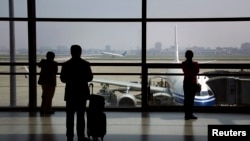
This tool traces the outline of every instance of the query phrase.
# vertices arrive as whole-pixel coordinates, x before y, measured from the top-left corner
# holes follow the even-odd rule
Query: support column
[[[28,36],[29,62],[29,111],[31,112],[35,112],[37,108],[37,91],[36,66],[36,19],[35,0],[27,0],[28,14]]]

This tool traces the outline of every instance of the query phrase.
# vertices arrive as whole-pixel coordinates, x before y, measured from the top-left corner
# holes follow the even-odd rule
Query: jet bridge
[[[246,105],[250,105],[250,80],[249,78],[229,77],[211,77],[207,82],[207,83],[211,88],[215,94],[216,101],[216,105],[217,104],[221,106],[227,106]]]

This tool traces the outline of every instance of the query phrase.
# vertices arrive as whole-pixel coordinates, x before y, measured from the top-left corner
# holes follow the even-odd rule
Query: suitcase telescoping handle
[[[90,83],[89,86],[91,93],[92,95],[93,93],[93,83]]]

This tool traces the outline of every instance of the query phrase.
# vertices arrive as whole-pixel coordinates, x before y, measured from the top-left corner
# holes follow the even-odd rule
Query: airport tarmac
[[[24,75],[16,75],[15,80],[16,78],[16,93],[15,97],[16,101],[16,107],[21,106],[21,107],[29,105],[28,104],[29,95],[28,92],[28,78]],[[132,67],[124,66],[125,67],[119,66],[93,66],[92,69],[93,73],[141,73],[141,68],[136,66],[130,66]],[[6,107],[10,106],[10,76],[8,75],[0,75],[0,88],[1,94],[0,103],[0,107]],[[97,75],[93,76],[96,78],[100,78],[110,80],[116,80],[128,82],[136,82],[140,83],[141,79],[140,75]],[[58,77],[57,80],[57,85],[55,95],[53,101],[53,106],[65,106],[64,97],[64,92],[65,84],[62,83]],[[91,64],[92,63],[139,63],[139,61],[138,60],[134,60],[110,59],[106,60],[92,59],[94,60],[89,60]],[[38,84],[37,87],[37,105],[39,106],[41,102],[41,88]],[[166,69],[151,69],[150,68],[149,73],[164,73]],[[94,83],[94,93],[96,93],[102,88],[102,84]],[[158,60],[150,60],[147,62],[154,63],[169,63],[164,60],[156,59]],[[16,68],[16,72],[22,72],[26,73],[26,72],[23,66],[17,66]],[[7,66],[1,66],[0,71],[1,72],[9,72],[9,67]],[[115,86],[110,86],[109,85],[110,89],[115,89],[119,87]],[[39,68],[37,68],[37,72],[39,72]],[[60,71],[61,70],[59,66],[59,73]],[[204,71],[206,70],[200,70],[202,71],[200,72]],[[154,76],[149,76],[149,78]],[[139,93],[141,92],[136,92]]]
[[[16,100],[16,106],[21,106],[21,107],[29,105],[28,104],[29,95],[28,93],[29,89],[28,88],[28,77],[24,75],[17,75],[15,76],[16,82],[16,96],[15,94]],[[142,70],[138,67],[126,67],[128,66],[123,67],[119,66],[120,67],[112,66],[93,66],[92,69],[93,73],[130,73],[128,72],[135,73],[140,73]],[[10,106],[10,75],[0,75],[0,88],[1,94],[0,103],[0,107],[6,107]],[[57,85],[55,93],[53,100],[53,106],[65,106],[64,96],[64,92],[65,84],[60,81],[59,77],[58,75],[57,81]],[[129,82],[131,81],[135,82],[140,82],[140,75],[124,75],[126,76],[118,75],[120,76],[114,75],[96,75],[95,78],[109,79],[113,80],[117,80]],[[42,93],[40,85],[37,85],[37,102],[38,106],[40,106],[41,100],[41,93]],[[19,73],[27,73],[24,68],[24,66],[17,66],[16,68],[16,72]],[[102,88],[102,84],[94,83],[94,93],[96,93]],[[9,72],[9,69],[10,70],[8,66],[1,66],[0,71],[1,72]],[[113,86],[109,87],[113,89],[119,87]],[[105,61],[102,60],[98,63],[104,63]],[[61,67],[59,67],[59,74],[61,70]],[[41,69],[37,68],[37,72],[41,71],[39,70]],[[106,60],[106,62],[111,62],[110,61],[110,60]],[[93,62],[97,62],[99,61],[95,61]],[[38,81],[38,77],[37,75],[37,79]]]

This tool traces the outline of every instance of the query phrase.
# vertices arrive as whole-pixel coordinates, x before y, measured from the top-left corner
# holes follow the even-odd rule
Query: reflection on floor
[[[151,112],[147,113],[133,112],[105,112],[107,116],[107,133],[103,141],[207,141],[207,126],[213,124],[226,125],[238,125],[245,124],[250,125],[250,114],[221,113],[197,113],[198,120],[184,120],[183,113],[179,112]],[[66,141],[65,130],[65,112],[57,112],[53,115],[49,116],[42,116],[38,113],[30,115],[29,113],[23,112],[0,112],[0,141]],[[77,141],[76,136],[74,141]]]

